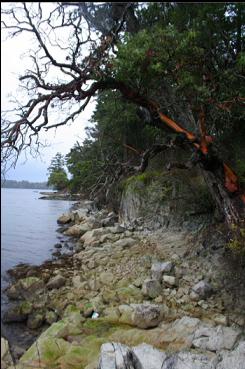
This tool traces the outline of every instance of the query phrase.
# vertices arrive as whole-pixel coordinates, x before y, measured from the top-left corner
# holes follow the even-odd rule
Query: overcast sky
[[[75,143],[77,141],[81,142],[86,137],[84,128],[89,125],[88,121],[90,118],[95,106],[94,101],[88,105],[83,113],[71,125],[61,127],[56,130],[51,130],[43,133],[42,138],[48,142],[48,147],[42,148],[41,151],[41,157],[35,159],[29,155],[21,155],[17,164],[16,168],[7,172],[6,179],[25,180],[36,182],[45,181],[47,180],[47,169],[52,158],[58,151],[65,155]],[[18,97],[18,84],[19,86],[18,76],[21,75],[26,68],[27,64],[27,59],[20,56],[30,48],[31,48],[30,41],[26,35],[24,35],[13,39],[1,40],[1,98],[2,111],[8,108],[11,96]]]

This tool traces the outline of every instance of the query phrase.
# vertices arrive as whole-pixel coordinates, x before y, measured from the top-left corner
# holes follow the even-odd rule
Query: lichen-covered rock
[[[136,242],[136,240],[132,238],[128,237],[124,238],[123,238],[119,240],[114,243],[114,247],[123,248],[123,249],[126,248],[133,246]]]
[[[27,327],[31,329],[36,329],[40,327],[41,327],[44,322],[44,314],[38,313],[34,313],[28,316],[27,324]]]
[[[8,341],[5,338],[1,337],[1,368],[3,369],[7,369],[9,366],[13,364],[13,362],[12,357],[10,353]]]
[[[154,279],[146,279],[143,283],[142,287],[142,291],[143,295],[147,296],[153,299],[160,295],[162,288],[158,280]]]
[[[160,305],[148,304],[132,304],[133,309],[132,318],[132,324],[140,328],[147,329],[145,328],[156,327],[160,323],[163,317],[163,311]]]
[[[22,311],[21,306],[17,306],[13,307],[8,309],[10,310],[5,311],[5,312],[3,315],[2,321],[5,323],[19,322],[23,322],[27,320],[28,316],[28,314],[26,311]]]
[[[48,311],[45,316],[45,319],[47,323],[51,325],[56,322],[58,318],[57,314],[53,311]]]

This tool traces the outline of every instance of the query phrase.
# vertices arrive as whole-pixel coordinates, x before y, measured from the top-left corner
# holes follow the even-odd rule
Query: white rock
[[[163,277],[163,281],[164,285],[169,286],[171,286],[172,287],[177,285],[177,279],[173,276],[164,275]]]
[[[216,368],[217,369],[244,369],[245,367],[245,341],[241,341],[237,347],[237,348],[230,352],[225,350],[222,354],[222,358],[221,362],[219,362]]]
[[[236,330],[230,327],[221,327],[223,326],[212,327],[206,326],[208,327],[201,327],[195,332],[194,339],[192,343],[194,347],[206,350],[212,351],[231,350],[234,346],[238,339],[241,333],[240,330]]]

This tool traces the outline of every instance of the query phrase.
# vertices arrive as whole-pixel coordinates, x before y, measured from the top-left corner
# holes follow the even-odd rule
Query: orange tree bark
[[[161,122],[168,126],[173,132],[184,135],[198,155],[198,164],[202,171],[204,178],[218,208],[223,214],[227,225],[238,224],[244,221],[245,195],[240,187],[238,178],[234,171],[221,159],[212,151],[212,138],[205,133],[200,139],[194,134],[190,132],[167,116],[162,112],[157,102],[140,95],[138,92],[126,86],[123,82],[111,79],[104,82],[99,82],[100,86],[95,86],[99,89],[103,89],[112,88],[120,90],[124,98],[136,104],[146,108],[152,113],[159,118],[157,124],[158,128],[163,129],[165,127],[159,123]]]

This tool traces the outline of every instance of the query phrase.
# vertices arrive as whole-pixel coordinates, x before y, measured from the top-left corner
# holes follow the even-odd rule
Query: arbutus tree
[[[141,162],[136,170],[145,171],[149,158],[168,148],[185,147],[195,156],[191,163],[200,167],[212,195],[218,207],[223,214],[228,225],[243,223],[245,197],[236,174],[229,164],[225,162],[215,148],[215,138],[207,131],[215,126],[210,123],[214,109],[218,109],[231,117],[232,109],[241,108],[245,100],[239,93],[234,95],[233,87],[242,76],[242,64],[242,22],[243,8],[228,3],[222,4],[213,10],[212,5],[195,6],[191,17],[185,5],[172,5],[159,11],[153,3],[147,14],[147,3],[136,18],[134,8],[141,3],[115,3],[101,4],[89,3],[51,3],[48,10],[45,3],[18,3],[14,6],[3,7],[2,26],[13,37],[26,33],[33,36],[37,48],[29,53],[33,66],[21,76],[20,80],[27,99],[12,110],[4,113],[2,117],[2,161],[9,162],[17,159],[21,151],[40,143],[38,133],[65,125],[77,118],[93,97],[103,90],[119,90],[123,98],[148,111],[150,118],[146,123],[164,130],[168,129],[178,135],[168,144],[157,145],[140,154]],[[163,27],[156,24],[154,29],[141,28],[140,21],[141,17],[157,19],[154,14],[163,14],[162,18],[167,24]],[[203,31],[209,26],[214,35],[213,44],[203,38]],[[55,110],[63,111],[58,122],[53,115]],[[221,19],[219,32],[211,29]],[[218,72],[223,70],[228,73],[222,75]],[[190,167],[188,162],[182,166]],[[118,177],[123,173],[119,170]]]

